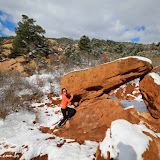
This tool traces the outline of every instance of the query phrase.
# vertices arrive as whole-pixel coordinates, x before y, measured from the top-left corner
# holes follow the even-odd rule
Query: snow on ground
[[[75,140],[61,138],[56,136],[52,134],[48,134],[43,133],[38,129],[42,126],[54,128],[55,124],[63,117],[60,112],[55,115],[55,112],[60,110],[60,107],[56,106],[52,108],[45,105],[44,107],[37,107],[42,104],[36,104],[35,102],[34,106],[38,105],[35,109],[36,114],[26,111],[22,111],[13,113],[7,116],[5,120],[0,120],[0,155],[8,151],[18,153],[23,153],[21,159],[31,160],[30,159],[39,155],[43,155],[48,154],[48,160],[70,160],[75,159],[80,160],[84,159],[85,160],[91,160],[96,157],[94,155],[96,151],[98,144],[97,142],[85,141],[85,144],[80,144],[76,142],[72,142]],[[37,124],[32,122],[36,120],[37,116],[40,117],[40,121]],[[45,140],[50,137],[54,137],[56,139],[51,139]],[[64,144],[60,147],[57,147],[57,144]],[[37,114],[38,111],[38,116]]]
[[[56,78],[58,79],[59,76],[60,78],[60,76],[58,72],[55,74],[51,72],[45,73],[45,71],[43,71],[43,72],[39,74],[35,74],[29,77],[25,77],[23,78],[29,82],[29,83],[35,87],[37,87],[41,92],[45,93],[49,93],[53,92],[57,94],[59,94],[60,87],[60,83],[61,82],[57,83]]]
[[[112,122],[111,126],[112,127],[107,130],[105,139],[100,143],[100,147],[101,153],[103,156],[103,157],[107,159],[107,153],[109,150],[110,154],[110,158],[121,160],[142,160],[142,154],[146,151],[147,147],[148,149],[149,141],[152,140],[151,138],[143,133],[143,131],[148,132],[154,136],[156,137],[159,136],[152,131],[147,128],[142,122],[137,125],[138,124],[132,124],[129,122],[125,120],[117,120]]]
[[[154,80],[154,82],[158,85],[160,85],[160,76],[157,74],[153,72],[148,74],[150,75],[148,76],[151,76]]]
[[[24,89],[20,91],[19,91],[17,95],[20,97],[20,96],[25,95],[29,95],[33,93],[34,92],[30,89]]]
[[[61,109],[58,105],[54,105],[54,107],[49,107],[46,105],[44,104],[49,103],[51,103],[51,101],[47,99],[47,96],[44,96],[44,100],[43,98],[42,103],[34,103],[33,102],[32,107],[37,107],[34,109],[38,118],[37,120],[40,126],[49,127],[52,129],[56,126],[60,119],[62,118]],[[61,97],[54,97],[53,99],[55,100]],[[43,107],[39,107],[37,106],[42,106],[40,105],[44,105]]]

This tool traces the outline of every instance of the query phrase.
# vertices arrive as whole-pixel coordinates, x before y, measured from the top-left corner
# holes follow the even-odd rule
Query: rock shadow
[[[117,146],[120,151],[119,155],[118,160],[137,160],[137,155],[133,147],[129,145],[123,144],[125,143],[120,142]]]

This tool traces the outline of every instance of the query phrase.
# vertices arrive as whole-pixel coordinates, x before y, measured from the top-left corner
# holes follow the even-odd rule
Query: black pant
[[[61,107],[61,109],[63,116],[63,118],[59,124],[59,125],[63,125],[61,124],[64,123],[64,121],[68,118],[70,118],[75,115],[76,111],[75,109],[67,107],[66,109],[62,109]],[[68,110],[68,114],[66,114],[67,112]]]

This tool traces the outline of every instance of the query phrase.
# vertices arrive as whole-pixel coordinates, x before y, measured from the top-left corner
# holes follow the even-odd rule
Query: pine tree
[[[16,28],[15,29],[16,36],[13,43],[13,48],[11,48],[11,52],[10,57],[14,57],[13,58],[17,56],[26,54],[32,51],[38,47],[46,47],[47,45],[44,38],[45,31],[41,26],[33,24],[36,22],[34,19],[27,17],[29,16],[23,15],[22,16],[22,21],[18,22],[18,27]]]

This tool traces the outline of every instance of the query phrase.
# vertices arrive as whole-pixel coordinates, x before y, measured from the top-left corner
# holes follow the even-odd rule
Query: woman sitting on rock
[[[67,91],[64,87],[62,90],[62,97],[61,110],[63,115],[63,119],[61,121],[57,126],[57,128],[61,128],[63,127],[62,123],[63,124],[67,118],[69,120],[71,117],[72,116],[74,115],[71,113],[70,113],[69,109],[70,110],[67,106],[68,102],[69,102],[73,99],[73,95],[71,92],[71,97],[69,98],[71,99],[67,98]],[[68,111],[68,114],[65,113]]]

